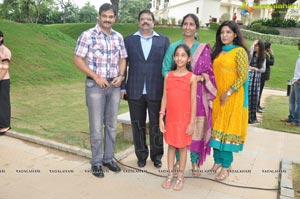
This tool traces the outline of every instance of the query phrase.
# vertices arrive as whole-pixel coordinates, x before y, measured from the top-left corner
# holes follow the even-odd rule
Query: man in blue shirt
[[[138,159],[138,167],[144,167],[149,154],[149,150],[146,141],[146,115],[148,110],[150,124],[149,128],[150,146],[150,157],[156,168],[160,168],[162,166],[161,159],[163,155],[163,135],[159,129],[159,115],[161,100],[163,92],[163,78],[161,74],[163,58],[169,45],[169,40],[167,37],[157,33],[153,30],[154,22],[154,16],[152,12],[148,10],[144,10],[139,13],[138,19],[139,23],[139,31],[128,36],[124,39],[127,52],[128,77],[126,85],[126,90],[127,94],[131,120],[133,133],[133,137],[136,155]]]

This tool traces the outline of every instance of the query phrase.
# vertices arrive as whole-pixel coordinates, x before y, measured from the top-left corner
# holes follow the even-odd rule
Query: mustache
[[[105,23],[111,24],[111,22],[107,21],[102,22]]]
[[[146,22],[141,25],[145,26],[143,25],[149,25],[147,26],[151,25]]]

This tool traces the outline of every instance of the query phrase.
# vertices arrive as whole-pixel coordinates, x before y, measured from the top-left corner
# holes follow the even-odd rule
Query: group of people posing
[[[169,38],[153,30],[155,20],[152,12],[148,10],[142,10],[138,16],[138,31],[128,36],[124,40],[121,34],[111,28],[116,18],[116,11],[112,5],[106,3],[99,7],[99,22],[95,27],[83,32],[78,39],[76,48],[74,61],[78,68],[86,74],[86,102],[88,109],[91,148],[92,152],[91,165],[92,174],[98,177],[105,177],[101,166],[105,166],[112,171],[117,172],[122,171],[113,160],[117,125],[117,117],[120,100],[126,93],[128,100],[137,165],[141,168],[145,166],[150,152],[150,158],[156,168],[161,168],[162,164],[161,160],[164,154],[163,145],[164,139],[168,146],[167,159],[168,174],[161,186],[166,189],[182,190],[184,183],[184,174],[189,148],[193,176],[200,176],[199,168],[213,149],[214,164],[211,169],[211,173],[217,173],[216,180],[225,180],[228,176],[233,160],[233,152],[242,151],[246,138],[248,122],[248,88],[256,85],[265,63],[265,55],[260,47],[262,41],[256,41],[252,55],[244,43],[243,37],[237,24],[233,21],[224,21],[217,30],[215,44],[212,50],[209,45],[198,41],[196,35],[199,29],[199,18],[193,14],[184,15],[181,25],[183,36],[182,40],[170,44]],[[146,118],[148,113],[149,119],[149,132],[150,150],[146,142]],[[175,173],[178,179],[173,180]],[[254,87],[250,92],[255,93]],[[102,132],[104,128],[104,137]]]

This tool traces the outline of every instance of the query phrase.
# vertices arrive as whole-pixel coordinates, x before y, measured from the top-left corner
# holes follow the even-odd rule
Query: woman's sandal
[[[218,169],[219,170],[222,166],[221,164],[214,164],[212,168],[209,170],[211,174],[212,173],[216,173]]]
[[[183,177],[178,177],[175,184],[174,183],[173,190],[178,191],[182,190],[184,185],[184,181]]]
[[[196,164],[192,164],[192,175],[195,177],[199,177],[201,175],[200,171],[200,167]]]
[[[214,178],[218,181],[223,181],[224,180],[228,177],[229,177],[230,168],[225,169],[227,168],[222,168],[222,169],[218,175],[218,176]]]
[[[173,174],[169,174],[165,180],[162,184],[162,186],[161,184],[162,188],[166,189],[170,189],[173,179]]]

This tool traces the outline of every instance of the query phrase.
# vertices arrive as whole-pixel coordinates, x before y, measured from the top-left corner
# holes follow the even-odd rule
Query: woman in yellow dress
[[[213,173],[222,168],[215,180],[224,180],[228,177],[230,168],[233,161],[233,152],[237,152],[242,151],[246,136],[248,123],[248,58],[249,54],[246,46],[243,40],[242,35],[238,26],[234,21],[224,21],[217,30],[216,35],[216,42],[212,52],[213,67],[218,91],[217,96],[213,103],[212,120],[212,133],[210,143],[210,145],[213,149],[214,164],[211,170]]]

